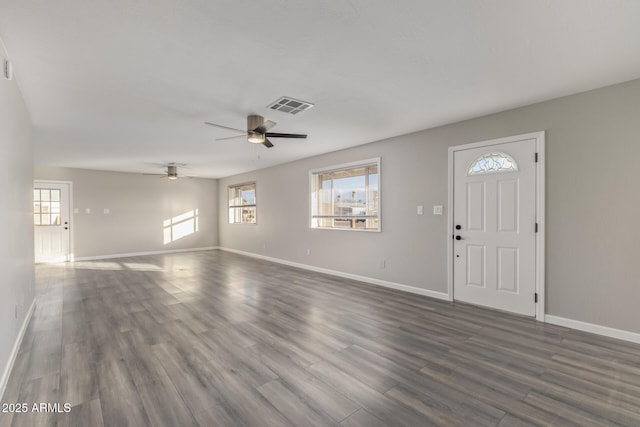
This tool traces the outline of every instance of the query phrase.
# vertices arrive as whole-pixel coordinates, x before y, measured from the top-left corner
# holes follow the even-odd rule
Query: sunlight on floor
[[[143,271],[153,272],[154,271],[163,271],[162,267],[154,264],[146,263],[136,263],[126,262],[122,263],[114,261],[79,261],[68,264],[76,269],[93,270],[103,270],[120,271],[124,270]]]
[[[154,264],[144,263],[122,263],[122,265],[126,268],[130,270],[141,271],[163,271],[163,268]]]
[[[79,269],[105,270],[123,270],[123,266],[116,262],[94,261],[79,261],[72,264],[74,268]]]

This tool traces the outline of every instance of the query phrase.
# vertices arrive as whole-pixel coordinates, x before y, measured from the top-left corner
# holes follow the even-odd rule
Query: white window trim
[[[309,170],[308,179],[309,186],[308,203],[308,228],[312,230],[316,230],[339,231],[379,233],[382,231],[382,195],[381,164],[381,156],[369,159],[318,168]],[[364,166],[373,164],[373,163],[377,164],[378,176],[378,196],[380,202],[378,212],[378,229],[366,229],[344,228],[314,227],[312,226],[313,216],[313,203],[312,199],[313,189],[313,175],[323,172],[329,172],[352,168]]]
[[[231,184],[227,186],[227,224],[233,226],[239,225],[242,226],[256,226],[258,223],[258,210],[257,206],[258,192],[258,188],[257,181],[246,181],[248,182],[243,182],[235,184]],[[256,203],[253,205],[244,205],[247,206],[255,206],[255,222],[251,223],[239,222],[232,222],[234,223],[229,222],[228,214],[229,216],[228,210],[232,207],[229,204],[229,190],[233,188],[241,187],[248,185],[254,185],[255,189],[255,199]],[[240,206],[235,206],[235,208],[242,207]]]

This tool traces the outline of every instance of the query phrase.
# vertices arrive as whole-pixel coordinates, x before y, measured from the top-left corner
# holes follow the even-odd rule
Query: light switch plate
[[[104,214],[110,214],[110,210],[109,208],[105,208],[103,211]]]
[[[91,213],[91,209],[90,208],[86,208],[85,210],[85,214],[89,214]]]
[[[433,214],[436,215],[443,215],[443,206],[441,205],[434,205],[433,210]]]
[[[417,215],[423,215],[424,213],[424,207],[422,205],[418,205],[417,208]]]

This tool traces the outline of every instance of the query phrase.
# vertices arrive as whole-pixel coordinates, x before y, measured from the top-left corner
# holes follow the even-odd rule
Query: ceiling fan
[[[193,178],[189,176],[178,175],[178,166],[186,166],[186,164],[172,162],[166,165],[166,173],[162,174],[154,174],[146,173],[143,175],[159,176],[163,178],[168,178],[169,180],[173,180],[187,178]]]
[[[274,146],[268,138],[290,138],[303,139],[308,138],[306,134],[277,133],[267,132],[277,124],[269,120],[265,121],[263,117],[258,115],[249,115],[247,118],[247,130],[243,130],[235,128],[224,126],[209,122],[205,122],[205,124],[225,129],[243,133],[243,135],[231,136],[233,137],[218,138],[217,140],[223,140],[246,137],[248,142],[256,144],[262,144],[268,148],[270,148]]]

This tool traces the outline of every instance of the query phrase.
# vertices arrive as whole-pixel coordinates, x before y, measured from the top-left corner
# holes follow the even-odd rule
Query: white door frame
[[[73,217],[74,219],[73,200],[73,182],[71,181],[50,180],[34,179],[32,189],[39,183],[48,184],[64,184],[68,185],[69,191],[68,197],[69,211],[69,236],[68,261],[73,263],[74,259],[74,224]],[[33,202],[32,204],[32,210],[33,208]]]
[[[535,310],[536,314],[535,319],[545,322],[545,131],[535,132],[449,147],[448,152],[448,195],[447,236],[447,278],[448,300],[453,302],[453,230],[454,194],[454,155],[456,151],[508,143],[528,139],[535,139],[537,156],[536,171],[536,221],[538,225],[538,230],[536,234],[535,267],[535,286],[538,299]]]

